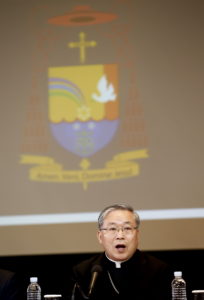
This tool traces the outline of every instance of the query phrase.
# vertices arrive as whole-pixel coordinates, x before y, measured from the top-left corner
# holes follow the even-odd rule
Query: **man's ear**
[[[139,244],[140,240],[140,233],[139,229],[135,229],[137,230],[137,244]]]
[[[101,238],[101,231],[98,230],[97,233],[97,238],[99,243],[101,244],[102,243]]]

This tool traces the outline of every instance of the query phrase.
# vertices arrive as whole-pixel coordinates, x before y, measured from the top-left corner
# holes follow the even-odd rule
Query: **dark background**
[[[0,257],[0,268],[5,268],[22,274],[24,279],[25,291],[25,296],[27,286],[29,283],[29,277],[33,276],[37,276],[42,290],[42,295],[56,293],[62,293],[63,297],[63,287],[66,286],[71,286],[70,278],[72,266],[83,260],[88,258],[97,253],[86,253],[82,254],[66,254],[44,255],[20,256],[4,256]],[[170,264],[175,271],[183,271],[183,277],[186,281],[187,287],[188,299],[192,299],[191,295],[191,291],[195,289],[204,289],[204,250],[177,250],[173,251],[145,251]],[[172,278],[173,280],[173,273]]]

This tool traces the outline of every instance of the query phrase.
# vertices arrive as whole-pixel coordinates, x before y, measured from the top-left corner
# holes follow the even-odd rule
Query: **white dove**
[[[103,75],[98,82],[97,87],[100,94],[101,95],[98,95],[95,93],[92,94],[92,98],[96,101],[101,103],[105,103],[109,101],[114,101],[116,98],[116,94],[114,92],[114,88],[112,84],[108,84],[108,82],[105,75]]]

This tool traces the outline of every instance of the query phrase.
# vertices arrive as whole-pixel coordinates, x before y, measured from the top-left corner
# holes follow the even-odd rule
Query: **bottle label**
[[[41,293],[39,292],[31,292],[27,293],[27,300],[41,300]]]
[[[186,297],[186,289],[184,288],[174,288],[172,291],[172,299],[175,300],[184,300],[188,299]]]

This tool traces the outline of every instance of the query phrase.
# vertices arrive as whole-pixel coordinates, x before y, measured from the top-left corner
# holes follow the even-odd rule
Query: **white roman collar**
[[[105,252],[105,254],[108,260],[114,263],[115,263],[115,267],[117,268],[121,268],[121,263],[125,262],[126,261],[128,260],[120,261],[116,261],[109,258],[106,254]]]

